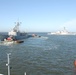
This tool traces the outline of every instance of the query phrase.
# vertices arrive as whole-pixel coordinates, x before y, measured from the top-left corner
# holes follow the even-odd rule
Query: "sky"
[[[8,32],[15,26],[15,22],[19,21],[21,22],[20,29],[21,31],[34,32],[51,32],[59,30],[62,30],[65,26],[67,30],[71,32],[76,32],[76,0],[0,0],[0,32]]]

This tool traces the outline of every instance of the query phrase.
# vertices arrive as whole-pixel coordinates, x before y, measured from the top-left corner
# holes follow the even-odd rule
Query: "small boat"
[[[34,34],[32,34],[32,37],[36,37],[40,38],[41,36]]]

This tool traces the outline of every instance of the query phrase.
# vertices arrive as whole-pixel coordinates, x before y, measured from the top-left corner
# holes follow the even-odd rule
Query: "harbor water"
[[[47,35],[47,33],[36,33],[41,36],[43,37],[33,37],[26,39],[24,39],[24,43],[18,44],[0,44],[0,73],[3,73],[1,74],[7,75],[7,65],[6,67],[7,59],[7,53],[11,53],[10,58],[11,71],[11,75],[24,75],[25,71],[27,75],[76,75],[76,69],[74,65],[74,60],[76,60],[76,35],[66,35],[62,36],[61,34],[61,36],[55,35]]]

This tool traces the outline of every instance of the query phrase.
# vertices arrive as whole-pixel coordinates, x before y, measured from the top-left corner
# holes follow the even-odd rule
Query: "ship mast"
[[[19,22],[15,22],[16,26],[15,24],[15,27],[12,29],[17,32],[19,31],[19,27],[21,23],[22,22],[17,21]]]

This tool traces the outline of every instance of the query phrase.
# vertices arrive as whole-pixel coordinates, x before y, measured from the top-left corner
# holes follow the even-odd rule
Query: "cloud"
[[[65,28],[72,31],[76,31],[76,19],[74,19],[69,21],[68,21],[64,23],[61,27],[67,27]]]
[[[69,26],[76,25],[76,19],[69,21],[65,23],[64,24],[64,25]]]

